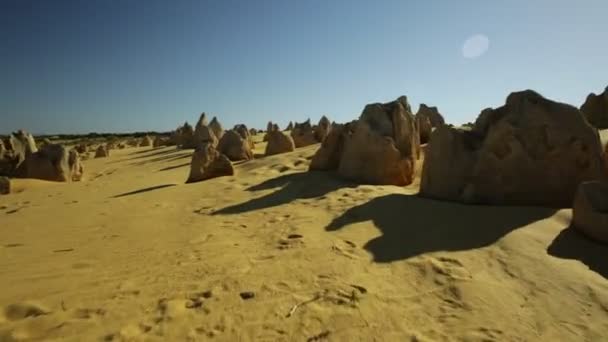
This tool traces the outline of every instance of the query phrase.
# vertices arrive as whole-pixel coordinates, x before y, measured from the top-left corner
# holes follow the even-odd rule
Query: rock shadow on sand
[[[163,185],[158,185],[141,189],[136,190],[116,195],[112,196],[112,198],[118,198],[143,193],[152,191],[165,188],[170,187],[176,186],[178,184],[161,184]]]
[[[236,214],[263,209],[265,209],[286,204],[298,199],[310,199],[320,197],[341,188],[350,187],[356,187],[357,184],[339,179],[332,174],[327,172],[323,172],[309,171],[310,172],[291,173],[267,180],[257,185],[252,186],[246,189],[248,191],[259,191],[280,188],[280,189],[272,193],[250,200],[246,202],[234,205],[215,211],[212,215],[223,214]]]
[[[608,246],[603,245],[591,240],[571,227],[567,227],[558,235],[547,249],[548,254],[558,258],[578,260],[587,266],[591,270],[608,279]]]
[[[326,231],[336,231],[354,223],[370,221],[381,231],[382,235],[367,242],[364,247],[373,255],[374,261],[382,263],[406,259],[429,252],[467,250],[484,247],[492,244],[510,232],[531,223],[551,216],[557,210],[549,208],[529,207],[467,205],[449,202],[445,202],[422,198],[415,195],[393,194],[375,198],[364,204],[350,208],[334,220],[326,227]]]

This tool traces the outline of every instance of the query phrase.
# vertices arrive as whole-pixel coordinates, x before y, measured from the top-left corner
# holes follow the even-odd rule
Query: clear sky
[[[217,116],[226,127],[240,122],[262,129],[269,119],[283,126],[290,120],[318,120],[323,113],[338,123],[356,118],[366,103],[385,102],[407,94],[415,112],[420,102],[437,106],[450,123],[473,121],[482,108],[501,105],[509,92],[530,88],[548,97],[579,106],[590,92],[601,92],[608,84],[608,0],[458,0],[433,1],[285,0],[164,0],[77,0],[0,0],[0,134],[23,127],[34,133],[71,133],[170,130],[187,120],[193,124],[202,111]]]

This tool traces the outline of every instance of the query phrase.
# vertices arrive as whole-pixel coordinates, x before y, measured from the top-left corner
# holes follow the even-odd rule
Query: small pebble
[[[255,293],[250,291],[240,292],[240,297],[244,300],[248,300],[253,298],[255,297]]]

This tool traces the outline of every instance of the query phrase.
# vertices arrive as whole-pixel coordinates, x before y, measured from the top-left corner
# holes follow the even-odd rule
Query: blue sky
[[[241,122],[261,129],[269,119],[283,126],[289,121],[318,120],[323,113],[339,123],[356,118],[366,103],[385,102],[407,94],[415,111],[421,102],[439,107],[449,123],[473,121],[482,108],[501,105],[509,92],[531,88],[552,99],[580,106],[589,92],[600,92],[608,85],[607,0],[412,1],[306,0],[190,0],[179,1],[135,0],[64,1],[0,0],[0,134],[21,128],[37,133],[69,133],[171,130],[186,120],[193,123],[202,111],[217,116],[226,127]],[[464,58],[462,48],[467,38],[480,33],[489,38],[489,49],[477,58]]]

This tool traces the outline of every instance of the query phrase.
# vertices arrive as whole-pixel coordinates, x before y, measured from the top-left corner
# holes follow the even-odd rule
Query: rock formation
[[[191,163],[190,173],[186,183],[189,183],[201,181],[212,178],[224,176],[234,175],[234,169],[228,157],[218,152],[212,143],[203,143],[195,151],[192,158]]]
[[[293,130],[293,122],[290,121],[286,128],[285,127],[285,131],[289,131]]]
[[[140,143],[139,144],[140,147],[149,147],[153,145],[153,141],[151,137],[147,135],[142,138]],[[110,147],[109,144],[105,146],[108,150],[111,149],[111,145]]]
[[[196,147],[207,142],[211,143],[215,146],[217,146],[218,140],[212,128],[207,124],[206,115],[205,113],[202,113],[195,127],[194,132],[194,143]]]
[[[31,134],[21,130],[11,134],[8,137],[2,144],[0,155],[0,175],[16,177],[26,177],[25,161],[28,156],[38,151],[35,141]]]
[[[435,128],[439,127],[445,124],[445,121],[443,117],[439,112],[437,107],[430,107],[425,104],[420,104],[416,117],[427,117],[430,122],[432,127]]]
[[[472,130],[468,131],[443,125],[434,131],[427,147],[422,174],[420,194],[431,198],[476,203],[550,206],[555,207],[567,207],[571,205],[578,185],[583,181],[599,179],[603,172],[600,141],[596,130],[588,124],[579,110],[572,106],[551,101],[530,90],[509,94],[505,105],[497,109],[485,109],[479,116]]]
[[[604,129],[608,128],[608,86],[602,94],[597,95],[592,93],[587,97],[585,103],[581,106],[581,110],[587,119],[590,124],[599,129]]]
[[[105,145],[100,145],[96,150],[95,157],[93,158],[102,158],[109,157],[109,151]]]
[[[233,130],[237,132],[242,138],[246,140],[250,147],[250,149],[254,149],[255,147],[252,136],[250,134],[249,130],[246,125],[242,124],[238,124],[234,126]]]
[[[71,179],[73,181],[81,181],[84,173],[84,168],[82,163],[80,162],[81,160],[79,153],[74,149],[69,150],[68,163],[70,169]]]
[[[11,190],[11,182],[9,178],[8,177],[0,176],[0,195],[3,195],[10,194]]]
[[[417,131],[414,117],[406,97],[403,96],[392,102],[383,104],[378,103],[367,105],[356,124],[352,133],[345,139],[343,151],[338,169],[338,173],[345,178],[364,183],[377,184],[408,185],[413,181],[415,165],[419,148],[419,135]]]
[[[420,142],[421,144],[425,144],[429,141],[431,133],[433,129],[432,125],[428,116],[420,115],[419,117],[417,114],[416,119],[417,125],[420,136]]]
[[[608,183],[604,183],[597,181],[584,182],[579,185],[575,198],[573,206],[573,211],[572,226],[589,237],[600,242],[608,243]]]
[[[194,138],[194,128],[186,121],[183,126],[178,127],[172,134],[170,139],[172,144],[177,146],[181,148],[196,148],[196,142]]]
[[[311,170],[321,170],[326,171],[338,169],[342,155],[343,154],[345,141],[349,138],[356,123],[356,121],[342,125],[340,124],[333,124],[331,130],[322,143],[321,146],[314,155],[311,161],[309,168]]]
[[[55,144],[50,144],[44,146],[38,151],[27,156],[25,163],[25,177],[59,182],[67,182],[72,180],[72,174],[69,162],[69,153],[67,149],[61,145]]]
[[[315,139],[319,142],[323,142],[323,141],[330,131],[331,129],[331,123],[329,119],[325,116],[322,116],[314,130]]]
[[[315,137],[313,129],[309,119],[302,123],[296,123],[291,132],[291,137],[293,138],[296,148],[302,147],[314,144],[318,142]]]
[[[266,133],[268,143],[267,143],[265,151],[266,156],[295,151],[295,145],[293,139],[279,130],[278,127],[273,127],[273,129]]]
[[[242,135],[237,132],[233,130],[229,130],[224,133],[218,144],[217,149],[219,152],[227,156],[230,160],[234,161],[247,160],[253,159],[253,155],[250,144],[247,139],[242,137]]]
[[[224,133],[224,130],[222,126],[216,117],[213,117],[210,123],[209,122],[209,126],[212,130],[215,135],[216,138],[221,140],[222,137]]]

